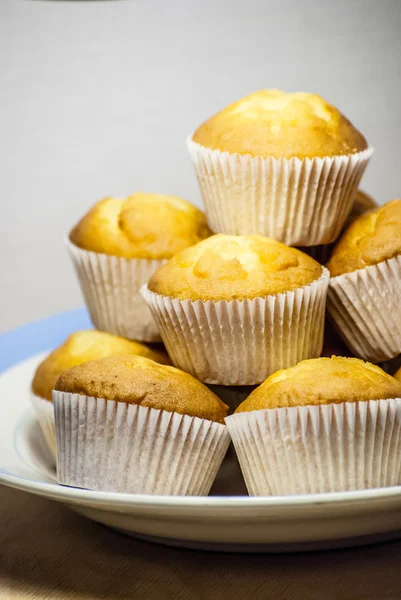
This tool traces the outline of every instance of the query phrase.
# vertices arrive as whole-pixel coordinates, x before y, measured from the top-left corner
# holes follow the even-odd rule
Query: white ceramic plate
[[[90,326],[84,311],[74,311],[38,322],[0,336],[0,422],[0,483],[61,502],[91,519],[133,535],[173,545],[220,550],[265,551],[287,551],[339,547],[401,537],[401,487],[342,493],[303,496],[251,498],[246,495],[238,466],[232,454],[226,459],[210,497],[174,497],[103,493],[64,487],[57,483],[54,469],[30,405],[29,386],[33,372],[46,347],[54,347],[72,331]],[[3,369],[13,363],[11,369]]]

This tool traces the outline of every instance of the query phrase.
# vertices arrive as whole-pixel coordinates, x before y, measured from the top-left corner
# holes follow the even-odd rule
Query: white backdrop
[[[252,0],[116,0],[112,1],[0,0],[0,133],[1,179],[0,262],[1,273],[0,330],[82,304],[81,297],[63,245],[63,236],[90,205],[106,194],[126,195],[137,190],[174,194],[200,204],[199,194],[185,147],[185,137],[202,121],[227,104],[255,90],[267,87],[317,92],[336,105],[360,128],[376,151],[362,185],[381,202],[401,195],[400,139],[401,57],[401,0]]]

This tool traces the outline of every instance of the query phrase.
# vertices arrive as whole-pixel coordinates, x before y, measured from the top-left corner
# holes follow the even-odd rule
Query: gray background
[[[217,0],[153,0],[76,1],[0,0],[0,195],[1,201],[0,236],[0,330],[8,329],[18,324],[81,305],[81,298],[63,243],[63,236],[90,205],[106,194],[125,195],[140,190],[179,195],[200,205],[200,198],[185,146],[185,137],[202,121],[227,104],[255,90],[267,87],[318,92],[342,110],[366,136],[376,151],[362,185],[381,202],[401,195],[401,168],[399,151],[401,139],[401,0],[267,0],[263,1]]]

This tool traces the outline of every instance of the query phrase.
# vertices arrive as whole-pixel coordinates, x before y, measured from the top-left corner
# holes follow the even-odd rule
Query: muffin
[[[356,218],[378,207],[378,205],[372,197],[362,190],[358,190],[352,208],[351,212],[344,227],[349,226]],[[306,247],[300,247],[299,249],[311,256],[319,263],[324,264],[328,262],[335,246],[335,243],[330,244]]]
[[[131,339],[150,342],[160,341],[158,330],[139,292],[141,285],[147,281],[152,273],[176,253],[210,235],[204,214],[188,202],[176,197],[144,193],[137,193],[125,199],[106,198],[97,203],[72,230],[69,236],[68,246],[91,318],[96,328],[104,331]]]
[[[100,359],[74,367],[60,375],[53,393],[57,440],[57,477],[60,484],[96,490],[142,494],[193,495],[207,495],[231,440],[224,424],[227,408],[208,388],[191,376],[170,366],[161,365],[143,357],[127,355]]]
[[[394,200],[377,209],[359,217],[349,226],[334,249],[333,254],[327,265],[331,275],[328,297],[328,310],[340,333],[349,347],[356,356],[376,363],[389,360],[401,353],[401,200]]]
[[[351,210],[356,190],[372,153],[365,139],[339,111],[317,95],[305,93],[288,93],[271,89],[256,92],[228,106],[201,125],[188,140],[188,146],[205,204],[209,226],[214,233],[245,234],[261,234],[293,246],[312,246],[331,243],[337,238]]]
[[[31,386],[32,392],[32,400],[34,408],[48,446],[53,456],[56,457],[56,444],[53,406],[52,401],[52,391],[59,376],[66,370],[72,367],[95,359],[114,355],[129,354],[140,355],[164,364],[170,364],[169,358],[164,351],[155,351],[142,344],[102,332],[89,330],[76,332],[69,336],[65,342],[49,354],[40,364],[36,370]]]
[[[279,371],[271,376],[250,395],[226,421],[250,495],[280,495],[344,491],[397,485],[401,483],[401,383],[378,367],[354,358],[333,357],[302,361],[294,367]]]
[[[319,356],[322,348],[324,315],[328,280],[327,270],[305,254],[271,239],[260,236],[233,236],[217,234],[178,254],[152,275],[147,285],[143,286],[142,293],[156,320],[163,340],[174,365],[190,373],[205,383],[232,386],[255,385],[277,369],[290,366],[305,358]]]

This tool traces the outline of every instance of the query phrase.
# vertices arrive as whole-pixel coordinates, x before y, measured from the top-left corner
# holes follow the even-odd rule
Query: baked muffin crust
[[[328,358],[322,358],[305,360],[290,368],[278,371],[266,379],[237,409],[235,413],[266,409],[311,405],[321,405],[346,402],[352,402],[396,398],[401,397],[401,383],[378,367],[374,365],[355,358],[334,357]]]
[[[164,364],[171,364],[166,352],[153,350],[144,344],[126,339],[104,332],[88,330],[76,332],[69,336],[65,342],[49,354],[36,370],[32,384],[32,390],[34,394],[50,401],[52,400],[52,392],[59,376],[66,370],[74,366],[96,359],[113,355],[130,354],[140,355]]]
[[[181,250],[202,240],[211,234],[204,213],[188,202],[177,197],[139,192],[125,199],[108,197],[95,204],[71,231],[69,240],[77,246],[86,250],[124,258],[167,259]]]
[[[320,277],[322,273],[322,266],[313,259],[300,251],[263,236],[234,236],[217,234],[179,253],[154,273],[148,283],[149,289],[156,293],[181,299],[227,301],[249,299],[289,291],[309,284]]]
[[[297,157],[301,158],[326,157],[352,154],[367,149],[368,145],[363,135],[333,106],[317,95],[302,92],[288,93],[274,89],[268,89],[255,92],[228,106],[209,119],[197,129],[192,138],[198,144],[211,149],[255,156],[283,158]]]
[[[130,355],[109,357],[79,365],[63,373],[58,379],[55,389],[60,391],[74,393],[162,410],[184,414],[222,423],[227,415],[228,408],[218,397],[199,381],[190,375],[173,367],[159,364],[146,358]]]
[[[332,277],[358,270],[391,259],[401,253],[401,200],[397,199],[359,217],[347,228],[335,247],[331,258],[327,265]]]

